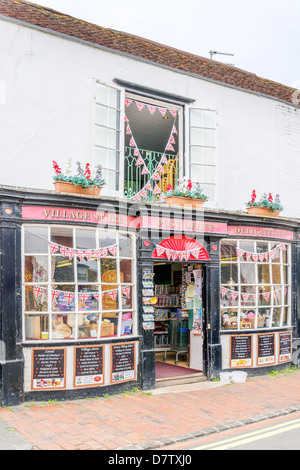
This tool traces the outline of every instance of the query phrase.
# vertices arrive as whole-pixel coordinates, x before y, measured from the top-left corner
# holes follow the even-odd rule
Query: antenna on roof
[[[211,50],[209,51],[210,55],[210,59],[213,60],[213,56],[215,55],[219,55],[234,56],[234,54],[232,53],[224,52],[220,52],[215,50]],[[228,65],[232,65],[232,66],[235,64],[227,63],[225,64]]]

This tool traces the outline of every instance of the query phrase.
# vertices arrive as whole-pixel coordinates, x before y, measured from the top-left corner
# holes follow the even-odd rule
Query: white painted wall
[[[238,210],[244,209],[252,190],[256,189],[258,195],[264,192],[280,193],[286,216],[300,217],[299,199],[300,155],[300,110],[271,99],[202,80],[117,54],[112,53],[7,21],[0,20],[0,153],[1,157],[0,184],[52,190],[52,159],[56,160],[63,166],[71,156],[73,161],[92,162],[93,148],[93,79],[99,79],[111,86],[116,78],[196,100],[193,106],[218,110],[217,148],[218,154],[218,196],[217,207],[221,209]]]

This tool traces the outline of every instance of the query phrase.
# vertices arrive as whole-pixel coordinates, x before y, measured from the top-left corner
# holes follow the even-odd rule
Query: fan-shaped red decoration
[[[209,260],[209,256],[207,252],[203,246],[197,241],[189,237],[184,236],[178,237],[173,236],[169,238],[162,241],[153,251],[152,258],[166,259],[170,260],[170,259],[182,261],[192,260]]]

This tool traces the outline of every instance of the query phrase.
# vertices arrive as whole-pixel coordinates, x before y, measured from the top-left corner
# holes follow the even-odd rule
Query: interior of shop
[[[170,378],[182,377],[202,373],[203,367],[203,316],[204,312],[203,303],[203,267],[199,264],[188,264],[162,262],[154,264],[154,294],[157,301],[154,308],[154,341],[156,353],[156,381]]]

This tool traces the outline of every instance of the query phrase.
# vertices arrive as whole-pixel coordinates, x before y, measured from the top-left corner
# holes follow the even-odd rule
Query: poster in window
[[[292,359],[292,332],[286,332],[282,333],[279,333],[279,358],[278,362],[281,363],[290,362]]]
[[[111,383],[118,383],[127,381],[131,381],[136,379],[135,354],[135,343],[123,343],[111,345]]]
[[[237,368],[252,367],[253,363],[253,335],[240,335],[238,336],[230,336],[230,368]]]
[[[275,364],[275,333],[259,334],[257,338],[257,365],[259,366],[270,365]]]
[[[32,390],[43,390],[64,389],[66,386],[65,370],[66,372],[66,348],[51,348],[47,349],[43,348],[32,349]]]
[[[103,385],[104,383],[104,346],[80,346],[74,348],[74,387],[89,387]]]

